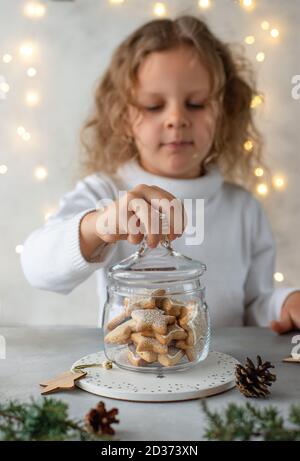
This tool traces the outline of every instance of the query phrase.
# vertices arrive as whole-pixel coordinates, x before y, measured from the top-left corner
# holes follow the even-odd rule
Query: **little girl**
[[[62,198],[58,212],[41,228],[32,233],[25,242],[21,260],[24,272],[29,282],[35,287],[67,294],[96,271],[100,306],[99,325],[102,326],[103,307],[106,297],[106,268],[131,254],[146,233],[149,246],[155,247],[162,237],[150,227],[148,218],[155,199],[182,201],[186,199],[204,199],[204,241],[198,245],[188,245],[186,235],[182,232],[186,223],[182,218],[181,230],[176,232],[174,214],[169,215],[169,235],[175,249],[188,256],[205,262],[208,267],[204,282],[213,326],[235,326],[247,324],[269,326],[280,333],[300,327],[300,292],[290,288],[273,289],[274,257],[274,243],[268,222],[258,201],[238,183],[249,184],[255,165],[261,164],[260,137],[253,120],[250,106],[255,90],[251,79],[247,78],[247,63],[234,57],[228,45],[220,41],[201,20],[190,15],[174,19],[154,20],[137,29],[115,50],[109,67],[102,78],[96,91],[95,112],[85,125],[82,138],[85,149],[85,176],[74,189]],[[253,140],[255,148],[250,155],[245,153],[243,146],[248,137]],[[129,224],[133,217],[143,230],[135,233]],[[136,198],[145,206],[137,208]],[[103,207],[104,199],[111,199],[110,203]],[[192,219],[199,217],[195,211]]]

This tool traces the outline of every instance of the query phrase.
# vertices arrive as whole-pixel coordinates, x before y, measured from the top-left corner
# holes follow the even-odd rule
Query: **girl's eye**
[[[188,106],[192,109],[196,109],[201,110],[205,109],[205,105],[203,104],[195,104],[189,103]]]
[[[162,108],[162,106],[153,106],[151,107],[146,107],[145,109],[148,111],[156,111]]]
[[[205,104],[199,104],[187,103],[188,108],[196,110],[201,110],[205,109]],[[157,111],[163,108],[163,106],[159,105],[161,106],[157,106],[145,107],[146,110],[152,112]]]

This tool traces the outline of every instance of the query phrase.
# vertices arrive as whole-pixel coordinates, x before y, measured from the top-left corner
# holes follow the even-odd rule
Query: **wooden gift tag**
[[[55,378],[41,383],[39,384],[45,388],[40,394],[44,395],[60,390],[69,390],[75,388],[75,381],[85,376],[88,373],[83,371],[75,372],[68,371],[61,374]]]
[[[284,359],[282,360],[283,362],[300,363],[300,355],[298,354],[292,354],[292,356]]]
[[[300,358],[292,357],[286,357],[288,358],[281,360],[284,362],[299,363],[300,363]]]

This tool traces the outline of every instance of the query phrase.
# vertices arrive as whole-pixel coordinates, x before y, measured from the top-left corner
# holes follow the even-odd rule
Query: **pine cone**
[[[236,384],[240,392],[247,397],[265,397],[270,393],[268,387],[272,385],[272,382],[276,381],[276,375],[271,373],[268,369],[275,367],[269,362],[262,363],[262,360],[260,356],[257,356],[257,368],[253,363],[248,357],[246,361],[245,366],[240,365],[236,365],[235,374],[236,380]]]
[[[114,408],[109,411],[106,411],[105,405],[101,400],[95,408],[91,409],[89,413],[85,417],[85,422],[88,430],[96,434],[103,434],[114,435],[115,433],[114,429],[110,425],[113,423],[120,423],[115,417],[118,413],[118,409]]]

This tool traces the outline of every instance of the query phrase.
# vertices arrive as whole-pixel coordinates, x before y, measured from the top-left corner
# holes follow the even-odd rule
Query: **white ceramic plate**
[[[235,386],[235,365],[239,363],[235,358],[223,353],[212,351],[204,361],[187,370],[171,373],[161,374],[153,374],[129,371],[122,369],[115,365],[109,371],[100,366],[106,358],[103,351],[84,356],[72,365],[71,370],[76,366],[80,364],[99,363],[100,367],[84,368],[87,373],[86,377],[77,381],[75,385],[84,390],[94,394],[115,399],[134,401],[157,402],[164,402],[188,400],[206,397],[227,391]]]

